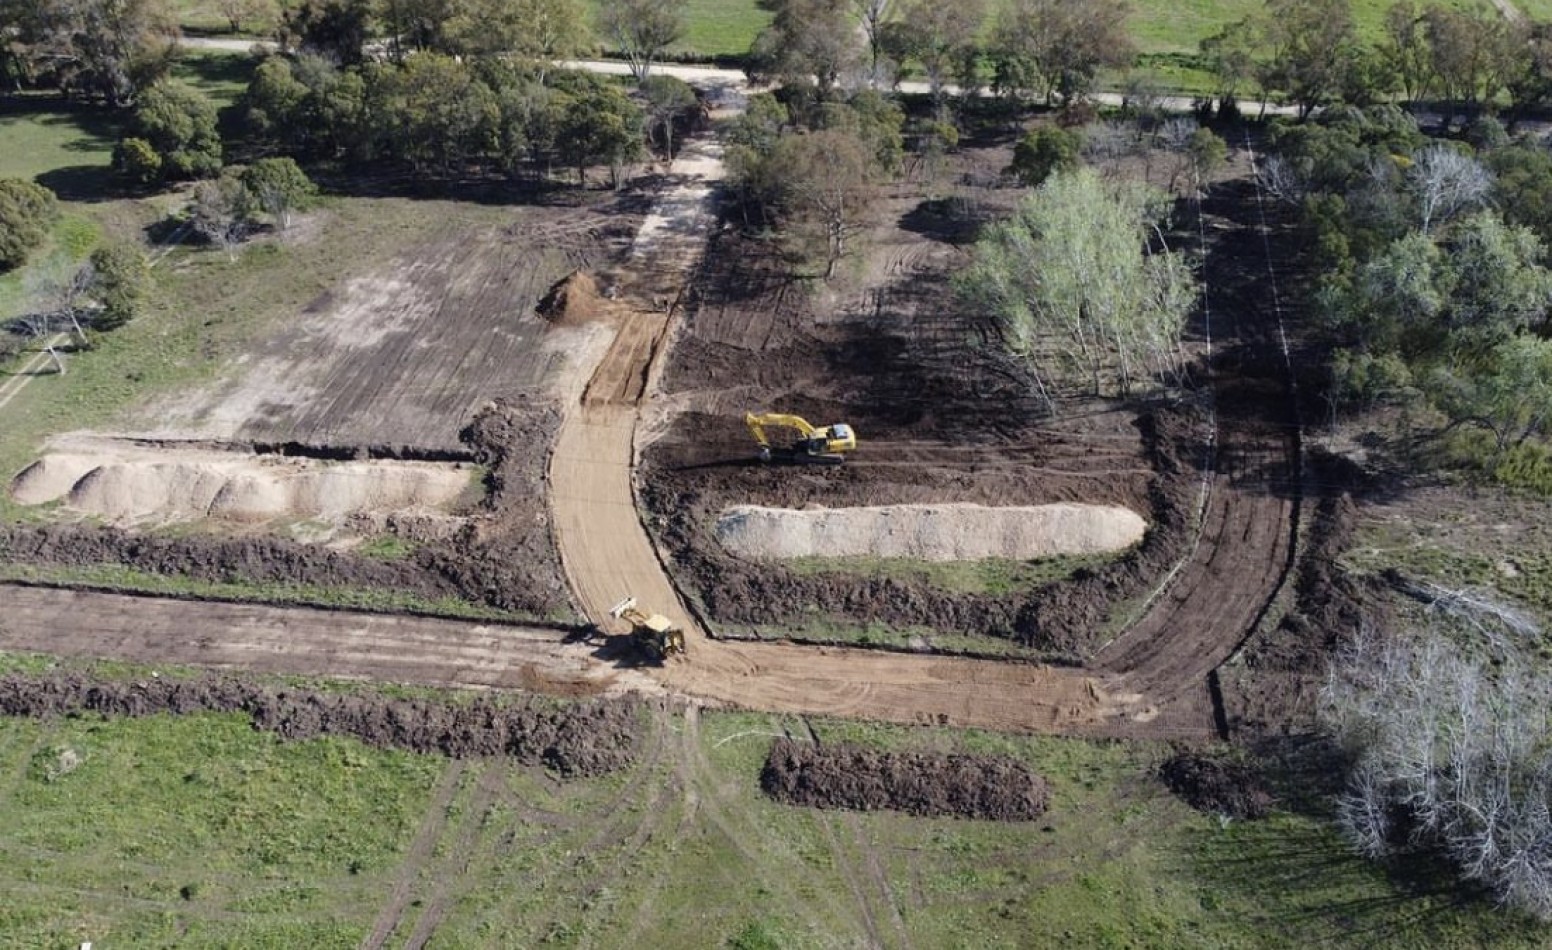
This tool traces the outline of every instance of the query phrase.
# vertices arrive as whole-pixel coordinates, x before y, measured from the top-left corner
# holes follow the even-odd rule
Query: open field
[[[1348,854],[1313,815],[1286,811],[1265,822],[1225,824],[1187,809],[1147,775],[1168,751],[1160,747],[857,725],[754,715],[655,711],[640,759],[624,773],[567,780],[501,759],[458,760],[370,749],[348,738],[284,742],[236,715],[0,721],[0,798],[9,806],[0,820],[1,883],[10,897],[0,915],[0,934],[16,945],[236,942],[246,946],[530,946],[547,943],[599,946],[1024,946],[1033,935],[1059,936],[1067,946],[1282,946],[1347,942],[1356,929],[1369,946],[1534,946],[1537,933],[1479,903],[1456,905],[1426,877],[1396,881]],[[1051,784],[1052,808],[1039,822],[1009,823],[811,810],[775,804],[760,793],[759,773],[771,735],[794,734],[885,748],[998,753],[1027,764]]]

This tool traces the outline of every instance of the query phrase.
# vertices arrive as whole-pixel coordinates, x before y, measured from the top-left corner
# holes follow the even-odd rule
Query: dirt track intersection
[[[618,634],[607,608],[628,595],[686,627],[690,655],[659,670],[621,669],[617,655],[549,633],[467,624],[7,589],[7,600],[23,606],[0,626],[0,647],[342,676],[434,685],[521,686],[570,694],[598,689],[668,692],[714,704],[760,710],[1062,734],[1204,739],[1227,730],[1209,678],[1255,630],[1293,565],[1298,445],[1286,429],[1258,427],[1255,415],[1283,398],[1277,386],[1228,400],[1246,413],[1160,415],[1142,423],[1105,407],[1045,429],[1018,422],[1018,401],[967,365],[956,345],[967,328],[929,320],[958,251],[953,234],[886,234],[881,263],[835,299],[814,301],[773,276],[759,259],[707,250],[720,149],[704,136],[684,149],[668,188],[631,238],[609,231],[615,257],[589,281],[568,283],[577,304],[548,325],[534,313],[540,297],[571,269],[597,261],[542,233],[556,250],[512,284],[506,274],[523,241],[482,234],[491,254],[471,255],[476,238],[448,235],[434,243],[415,287],[348,282],[220,388],[159,408],[177,437],[328,446],[408,446],[423,454],[469,452],[459,435],[484,394],[540,392],[560,416],[539,496],[524,495],[520,516],[474,528],[473,538],[521,525],[555,554],[584,620]],[[730,502],[801,507],[819,500],[829,504],[1112,502],[1148,515],[1163,540],[1077,584],[1048,587],[1027,635],[1089,661],[1080,667],[856,648],[711,639],[707,627],[793,592],[834,591],[859,612],[881,605],[841,583],[804,585],[783,573],[735,606],[706,580],[727,566],[735,580],[769,573],[717,559],[694,531],[674,533],[675,510],[700,518]],[[844,471],[793,475],[741,464],[749,449],[736,421],[753,400],[786,400],[805,414],[849,419],[879,438]],[[988,616],[1019,624],[1020,601],[910,593],[896,614],[971,625]],[[1100,589],[1122,590],[1134,613],[1118,636],[1096,639],[1112,611],[1087,599]],[[448,313],[510,311],[509,329],[470,322],[463,337],[430,332]],[[1256,478],[1223,475],[1213,461],[1228,452],[1267,460]],[[1262,346],[1265,327],[1243,318],[1233,322],[1244,348]],[[965,426],[975,401],[999,404],[1004,415]],[[388,323],[364,333],[363,316],[382,311]],[[878,368],[854,377],[830,360]],[[904,337],[877,331],[891,319],[906,328]],[[215,624],[223,634],[185,635]]]

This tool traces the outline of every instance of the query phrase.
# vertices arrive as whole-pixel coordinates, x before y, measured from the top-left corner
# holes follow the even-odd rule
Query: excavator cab
[[[845,423],[836,423],[826,427],[815,427],[799,416],[776,413],[746,413],[745,422],[759,447],[759,458],[764,461],[823,464],[842,464],[846,454],[856,448],[856,436],[851,426]],[[766,428],[782,428],[795,430],[799,436],[786,445],[772,444]]]

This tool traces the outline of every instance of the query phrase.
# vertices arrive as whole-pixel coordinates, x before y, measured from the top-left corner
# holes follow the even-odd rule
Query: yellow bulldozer
[[[844,461],[846,454],[856,448],[856,435],[849,424],[837,423],[822,428],[814,426],[798,416],[778,413],[746,413],[745,423],[759,447],[759,456],[762,461],[839,465]],[[785,444],[773,444],[767,430],[777,428],[797,431],[798,437]]]
[[[648,614],[638,609],[636,597],[629,597],[617,604],[609,611],[610,616],[630,623],[632,628],[630,635],[634,643],[655,663],[664,663],[669,656],[686,654],[684,631],[667,618],[659,614]]]

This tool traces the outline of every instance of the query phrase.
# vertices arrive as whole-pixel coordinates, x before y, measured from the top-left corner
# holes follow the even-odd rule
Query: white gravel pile
[[[957,503],[930,505],[905,505],[802,510],[739,506],[726,509],[715,524],[716,537],[732,554],[753,559],[866,556],[937,561],[962,561],[998,558],[1025,560],[1057,556],[1107,553],[1123,550],[1141,541],[1147,526],[1142,517],[1127,508],[1066,503],[1036,506],[1000,507]]]

